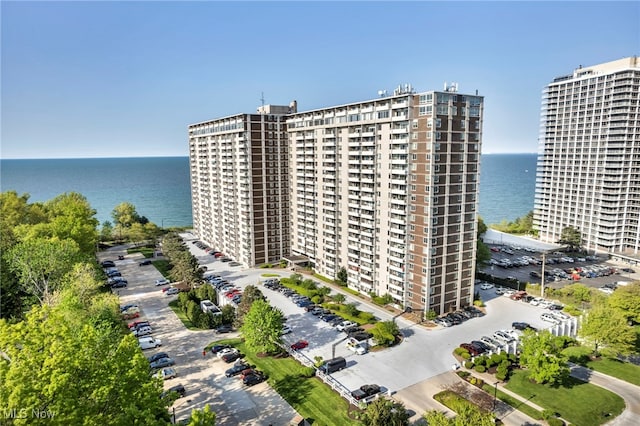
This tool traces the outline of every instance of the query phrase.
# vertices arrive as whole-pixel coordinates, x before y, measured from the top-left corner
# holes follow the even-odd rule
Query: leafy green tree
[[[72,240],[42,239],[30,239],[19,243],[12,247],[6,255],[10,269],[15,273],[24,290],[38,298],[40,303],[50,303],[54,291],[60,288],[64,275],[72,270],[74,266],[81,259],[78,245]]]
[[[110,241],[113,237],[113,233],[114,231],[113,226],[110,221],[104,221],[101,228],[100,233],[100,237],[101,241]]]
[[[478,239],[477,241],[476,258],[476,265],[478,266],[486,264],[491,258],[491,251],[487,246],[482,240]]]
[[[579,331],[580,336],[589,344],[593,347],[595,355],[599,355],[602,352],[608,355],[615,356],[619,354],[630,354],[633,350],[636,337],[635,330],[627,324],[627,319],[621,312],[604,306],[596,306],[589,311],[585,316]]]
[[[583,302],[589,302],[592,296],[592,292],[590,288],[580,283],[574,283],[576,284],[571,284],[562,288],[560,292],[566,296],[573,299],[575,304],[579,304]]]
[[[90,205],[88,201],[82,194],[71,192],[60,195],[45,203],[45,208],[49,218],[49,227],[51,231],[51,236],[62,240],[66,239],[70,239],[76,242],[83,253],[95,253],[98,236],[97,229],[99,222],[95,217],[96,211]]]
[[[526,331],[522,338],[522,350],[520,358],[520,363],[529,370],[529,378],[538,383],[559,383],[568,376],[569,371],[566,362],[561,353],[563,344],[547,330],[537,333]]]
[[[640,323],[640,282],[637,281],[627,286],[620,286],[609,296],[608,303],[610,307],[622,313],[628,321],[638,323]]]
[[[482,217],[478,216],[477,221],[477,239],[478,239],[482,238],[480,237],[485,234],[488,228],[484,221],[483,221]]]
[[[269,305],[268,301],[260,300],[255,300],[251,306],[250,310],[244,317],[244,322],[241,328],[247,347],[257,352],[272,353],[277,353],[280,349],[281,336],[283,325],[284,315],[280,310]]]
[[[362,423],[366,426],[404,426],[409,424],[409,414],[402,403],[384,398],[378,398],[370,403],[363,414],[362,419]]]
[[[559,244],[565,245],[572,251],[581,249],[583,240],[581,232],[577,228],[570,226],[563,228],[560,239],[556,242]]]
[[[432,321],[438,317],[438,314],[434,311],[436,310],[430,309],[432,310],[427,311],[425,315],[425,319],[429,321]]]
[[[13,324],[0,321],[0,379],[0,408],[4,410],[13,407],[54,413],[56,424],[81,425],[122,425],[127,424],[166,425],[170,419],[164,403],[160,398],[162,384],[160,379],[149,375],[148,363],[140,350],[137,340],[130,334],[123,336],[121,330],[104,324],[82,324],[82,316],[71,315],[65,307],[36,306],[29,312],[25,321]],[[32,425],[33,417],[13,420],[15,425]]]
[[[196,409],[192,410],[191,416],[188,423],[188,426],[215,426],[216,417],[216,413],[212,411],[210,405],[206,404],[203,409]]]
[[[376,325],[369,330],[373,335],[373,337],[379,344],[384,346],[388,346],[392,345],[395,341],[400,332],[398,325],[393,321],[382,321],[375,324]]]
[[[335,302],[338,303],[343,303],[346,299],[346,297],[341,293],[337,293],[332,297]]]
[[[242,298],[237,308],[235,317],[234,322],[237,327],[241,327],[244,321],[244,317],[250,310],[253,303],[257,300],[265,300],[265,297],[259,288],[253,285],[248,285],[245,289],[243,293]]]
[[[185,250],[169,256],[171,264],[173,266],[169,274],[173,281],[182,282],[189,285],[194,288],[196,284],[202,281],[202,271],[201,271],[197,260],[192,254]]]
[[[20,224],[28,223],[29,209],[28,200],[30,196],[29,194],[23,194],[19,196],[15,190],[0,193],[0,221],[6,226],[12,228]]]
[[[342,285],[346,285],[348,277],[347,271],[345,267],[341,267],[337,273],[336,280],[337,278],[338,283]]]

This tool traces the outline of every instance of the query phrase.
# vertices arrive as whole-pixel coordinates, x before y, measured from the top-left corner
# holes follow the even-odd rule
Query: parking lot
[[[551,263],[544,264],[544,269],[546,277],[545,286],[553,288],[560,288],[578,281],[588,287],[599,288],[605,285],[620,281],[630,282],[640,280],[640,269],[635,267],[607,260],[602,254],[595,260],[590,260],[585,257],[581,258],[571,257],[572,262],[560,260],[569,257],[565,253],[546,253],[546,261]],[[542,272],[542,253],[528,250],[516,246],[490,245],[493,262],[499,263],[505,261],[515,264],[524,257],[532,258],[539,261],[536,263],[530,262],[526,265],[518,265],[506,267],[495,264],[484,267],[482,272],[501,278],[515,278],[521,283],[540,283]],[[595,273],[585,273],[576,280],[569,276],[568,270],[578,268],[588,271],[601,269]],[[566,279],[553,277],[553,273],[561,270],[567,275]],[[612,270],[609,274],[605,276],[607,267]],[[531,276],[532,272],[539,274],[538,276]],[[596,273],[601,276],[594,276]]]
[[[478,339],[482,336],[501,329],[510,329],[513,321],[527,322],[539,329],[548,328],[552,325],[541,320],[540,315],[548,310],[494,294],[494,289],[484,291],[477,289],[487,304],[485,316],[469,320],[459,325],[447,328],[429,328],[408,321],[401,317],[396,320],[404,336],[402,343],[394,347],[377,351],[371,351],[363,355],[357,355],[346,348],[345,335],[297,305],[282,293],[259,286],[272,305],[280,308],[287,317],[287,323],[293,331],[283,337],[287,345],[302,339],[309,342],[309,346],[299,351],[311,360],[318,356],[327,359],[332,358],[335,343],[335,356],[343,356],[347,361],[348,367],[331,375],[346,389],[353,390],[364,384],[375,383],[393,393],[434,377],[451,370],[455,360],[451,352],[462,343]],[[286,270],[232,268],[218,261],[191,244],[187,244],[192,252],[207,268],[207,273],[217,274],[243,289],[250,284],[255,285],[266,278],[260,275],[275,273],[283,277],[288,276],[293,272]],[[343,291],[347,303],[355,303],[360,310],[369,311],[382,320],[391,320],[393,315],[388,311],[366,302]]]
[[[347,360],[348,367],[331,375],[347,391],[355,390],[364,384],[376,383],[392,394],[404,390],[398,397],[405,398],[415,406],[416,401],[425,400],[424,395],[411,395],[414,388],[418,394],[421,388],[418,384],[439,379],[442,374],[452,370],[455,359],[451,352],[462,343],[469,342],[502,329],[510,329],[512,322],[526,322],[539,329],[549,328],[553,325],[542,320],[541,315],[546,309],[495,294],[495,289],[482,290],[476,287],[486,304],[486,315],[451,327],[427,327],[408,321],[402,317],[396,320],[403,335],[402,343],[394,347],[358,355],[347,348],[344,339],[346,335],[300,307],[282,293],[268,289],[259,283],[266,279],[262,274],[278,274],[280,278],[291,275],[292,271],[281,269],[256,269],[230,265],[215,258],[189,242],[186,246],[207,269],[207,274],[217,274],[242,289],[249,285],[257,285],[273,306],[282,310],[293,332],[282,337],[287,345],[302,339],[309,342],[309,346],[298,351],[312,361],[316,355],[326,360],[339,355]],[[247,389],[239,381],[224,377],[224,371],[230,366],[208,354],[203,358],[202,348],[213,341],[230,335],[217,336],[213,331],[188,331],[167,305],[174,296],[165,296],[153,282],[162,276],[153,266],[138,266],[139,255],[129,255],[122,261],[117,261],[117,266],[129,281],[129,286],[119,290],[122,303],[139,303],[145,318],[152,322],[155,337],[162,339],[164,346],[145,355],[160,351],[168,352],[176,361],[178,378],[167,380],[166,388],[180,382],[187,388],[187,396],[177,400],[174,406],[177,419],[186,418],[191,410],[209,403],[218,414],[219,425],[250,424],[254,425],[287,424],[297,413],[265,383]],[[371,312],[381,320],[392,320],[392,313],[343,291],[347,303],[355,303],[358,309]],[[416,408],[427,410],[432,402],[424,401],[424,405]],[[196,240],[189,233],[182,236],[188,241]],[[118,253],[105,255],[112,259]],[[522,273],[528,274],[529,269],[523,268]],[[505,273],[514,273],[512,268]]]

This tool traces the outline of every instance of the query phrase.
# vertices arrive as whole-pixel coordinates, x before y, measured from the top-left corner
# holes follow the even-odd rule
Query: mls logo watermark
[[[3,408],[1,416],[5,419],[25,419],[29,418],[46,419],[51,419],[55,416],[54,412],[47,410],[32,409],[20,408]]]

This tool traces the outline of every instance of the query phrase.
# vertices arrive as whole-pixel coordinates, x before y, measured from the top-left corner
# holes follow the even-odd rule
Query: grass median
[[[216,341],[215,344],[228,344],[235,347],[246,356],[247,361],[266,373],[269,377],[268,382],[294,409],[312,424],[319,425],[360,425],[361,423],[348,417],[348,403],[328,386],[316,377],[307,378],[300,376],[304,367],[297,361],[290,357],[281,358],[269,357],[259,357],[247,350],[241,339],[225,339],[227,340]],[[210,347],[215,343],[211,343],[206,349]]]
[[[624,410],[625,404],[623,399],[617,395],[607,390],[571,377],[567,378],[561,385],[556,386],[537,384],[529,380],[527,371],[515,371],[505,387],[511,391],[546,409],[559,413],[561,417],[574,424],[584,426],[596,426],[610,421]]]
[[[604,358],[600,360],[589,361],[585,363],[585,366],[591,369],[607,375],[611,376],[638,386],[640,386],[640,366],[637,366],[630,363],[608,358]]]

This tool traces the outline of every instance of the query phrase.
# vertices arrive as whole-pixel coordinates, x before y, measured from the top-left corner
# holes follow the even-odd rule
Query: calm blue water
[[[534,207],[535,179],[537,154],[492,154],[481,156],[480,192],[479,203],[479,213],[486,224],[500,223],[504,219],[512,221],[527,214]]]
[[[187,157],[154,157],[152,158],[122,158],[7,160],[0,160],[0,187],[2,191],[15,190],[18,194],[27,193],[31,195],[30,202],[47,201],[64,192],[78,192],[85,196],[97,213],[96,217],[101,223],[107,220],[112,222],[111,213],[115,206],[122,202],[129,202],[136,206],[137,213],[160,226],[192,226],[192,220],[189,169],[189,161]]]
[[[126,201],[135,205],[138,213],[160,226],[190,226],[192,221],[188,157],[155,157],[148,158],[53,159],[49,160],[0,160],[0,187],[2,191],[13,190],[31,195],[30,202],[47,201],[64,192],[77,192],[83,194],[97,212],[97,217],[100,222],[111,220],[111,212],[117,204]],[[487,224],[498,223],[504,219],[511,221],[533,210],[535,181],[536,154],[493,154],[481,156],[480,201],[479,213]]]

